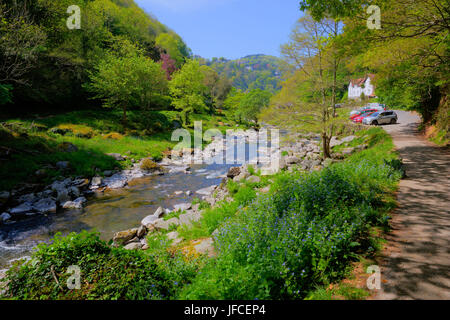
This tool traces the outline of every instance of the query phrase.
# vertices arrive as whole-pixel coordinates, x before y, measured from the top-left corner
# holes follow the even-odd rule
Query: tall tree
[[[240,102],[238,110],[239,116],[249,121],[253,121],[258,124],[259,117],[261,110],[269,105],[272,95],[270,92],[259,89],[256,89],[249,92],[244,96]]]
[[[331,157],[330,142],[335,132],[335,126],[338,121],[335,117],[335,113],[337,78],[337,70],[340,58],[337,48],[337,36],[340,30],[339,23],[332,19],[324,19],[320,21],[316,21],[308,13],[298,21],[291,35],[291,41],[281,48],[287,62],[294,67],[293,76],[285,82],[282,90],[274,99],[271,107],[263,113],[265,119],[293,124],[298,129],[312,130],[321,132],[323,153],[325,158]]]
[[[181,69],[175,72],[169,84],[169,88],[172,99],[172,103],[176,109],[181,110],[182,121],[185,126],[189,124],[189,115],[194,112],[199,113],[205,112],[207,107],[204,95],[207,89],[204,83],[205,77],[201,70],[199,62],[195,60],[188,60]]]
[[[94,97],[104,100],[104,107],[115,107],[122,108],[123,112],[123,123],[125,127],[127,123],[127,108],[134,107],[148,108],[159,98],[167,94],[167,82],[166,75],[160,64],[143,55],[143,52],[124,39],[116,44],[116,50],[109,52],[105,58],[101,60],[96,69],[97,71],[90,74],[90,82],[86,87],[90,92],[94,93]]]

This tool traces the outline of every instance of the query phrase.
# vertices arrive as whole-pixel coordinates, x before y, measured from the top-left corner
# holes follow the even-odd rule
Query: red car
[[[358,123],[362,123],[363,119],[368,116],[369,116],[374,113],[379,111],[369,111],[371,112],[364,113],[360,115],[353,118],[353,122]]]
[[[354,120],[357,117],[363,117],[363,118],[369,114],[380,111],[376,109],[365,109],[367,110],[363,110],[351,116],[350,115],[350,120]]]

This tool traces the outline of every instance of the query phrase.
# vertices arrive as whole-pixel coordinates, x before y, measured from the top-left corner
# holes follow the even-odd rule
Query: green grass
[[[450,145],[450,141],[448,131],[444,130],[440,130],[434,136],[430,138],[430,142],[431,141],[439,146],[448,146]]]
[[[320,288],[311,293],[305,300],[363,300],[371,294],[366,290],[359,288],[353,287],[348,285],[344,285],[328,290],[325,288]]]

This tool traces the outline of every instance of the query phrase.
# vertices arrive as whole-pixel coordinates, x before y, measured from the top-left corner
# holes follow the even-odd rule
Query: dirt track
[[[389,234],[387,247],[384,253],[384,260],[381,267],[382,277],[382,288],[375,299],[450,299],[450,182],[450,154],[448,149],[436,147],[425,139],[416,131],[420,118],[408,112],[398,111],[399,119],[399,124],[384,126],[385,130],[392,135],[395,145],[405,163],[407,178],[401,181],[398,196],[399,208],[394,212],[392,224],[394,230]]]

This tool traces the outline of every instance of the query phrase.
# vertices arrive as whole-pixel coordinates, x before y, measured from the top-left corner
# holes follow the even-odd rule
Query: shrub
[[[119,248],[112,248],[105,242],[99,239],[98,234],[84,231],[79,234],[71,234],[66,237],[56,236],[52,244],[40,244],[28,262],[20,262],[7,272],[9,296],[18,299],[149,299],[168,299],[176,294],[181,287],[194,276],[196,272],[195,261],[188,263],[184,261],[181,255],[172,255],[163,250],[155,250],[152,254],[148,254],[143,251],[130,251]],[[81,270],[81,290],[67,290],[66,282],[70,274],[65,273],[70,265],[78,265]]]

